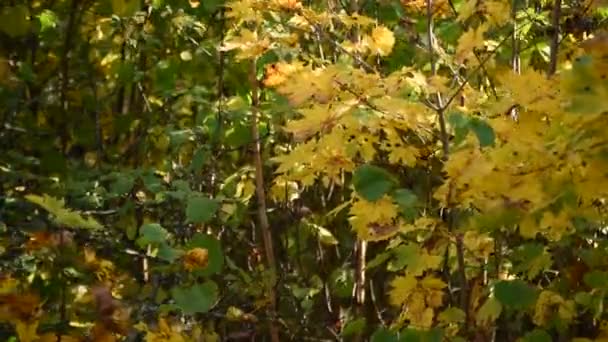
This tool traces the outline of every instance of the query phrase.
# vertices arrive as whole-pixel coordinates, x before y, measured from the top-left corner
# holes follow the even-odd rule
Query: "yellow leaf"
[[[112,9],[115,14],[122,17],[126,17],[131,16],[140,9],[141,4],[139,0],[112,0]]]
[[[15,325],[15,329],[20,342],[32,342],[38,340],[37,330],[39,322],[38,321],[28,322],[18,320]]]
[[[392,288],[389,294],[390,303],[395,306],[400,306],[407,302],[408,299],[417,285],[417,279],[413,275],[397,276],[391,283]]]
[[[465,0],[461,5],[458,11],[458,16],[457,20],[461,22],[465,21],[467,19],[472,15],[474,14],[477,9],[478,0]]]
[[[462,64],[468,60],[471,61],[475,60],[474,50],[484,46],[484,35],[489,27],[487,23],[483,23],[476,28],[471,28],[464,33],[458,40],[455,59]]]
[[[395,38],[393,32],[387,28],[383,26],[378,26],[372,30],[371,37],[367,42],[368,46],[371,48],[372,52],[381,56],[386,56],[390,54],[392,50],[395,43]]]
[[[534,217],[530,215],[528,216],[527,216],[520,222],[519,227],[519,231],[521,236],[527,239],[531,239],[535,238],[537,233],[540,231],[537,223]]]
[[[494,25],[502,25],[508,22],[511,18],[511,10],[510,3],[507,1],[497,0],[499,1],[483,1],[482,4],[484,10],[489,19],[490,23]]]
[[[270,40],[266,37],[260,38],[256,32],[243,28],[238,35],[233,36],[226,41],[224,43],[220,48],[221,51],[239,50],[236,56],[236,60],[244,60],[258,57],[265,53],[270,46]]]
[[[206,249],[197,247],[190,250],[184,255],[183,259],[183,263],[185,270],[192,271],[196,269],[204,269],[208,264],[208,250]]]
[[[488,325],[493,323],[500,315],[502,311],[502,305],[496,298],[492,297],[487,299],[483,305],[481,306],[476,315],[476,320],[478,324],[483,325]]]

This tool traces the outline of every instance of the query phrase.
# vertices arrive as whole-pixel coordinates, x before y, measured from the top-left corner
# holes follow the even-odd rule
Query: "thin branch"
[[[462,235],[458,234],[456,238],[456,249],[459,281],[461,286],[460,295],[460,308],[466,313],[465,328],[468,326],[469,318],[469,295],[468,282],[465,269],[464,247]],[[445,117],[445,110],[451,101],[459,94],[467,80],[465,80],[458,91],[453,95],[445,106],[442,103],[441,95],[438,91],[436,95],[437,107],[437,114],[439,119],[440,131],[440,139],[442,143],[443,153],[443,160],[447,161],[449,154],[449,137],[446,126]],[[433,76],[437,76],[437,69],[434,50],[433,35],[433,4],[432,0],[426,0],[427,14],[427,33],[429,49],[429,55],[431,66],[431,71]],[[456,210],[451,207],[451,202],[452,192],[450,189],[447,196],[446,207],[449,232],[453,232],[456,226],[457,214]],[[484,64],[480,62],[480,67]]]
[[[489,60],[495,55],[499,48],[507,42],[511,37],[510,35],[507,35],[498,43],[494,50],[489,53],[479,63],[475,68],[465,79],[443,105],[441,109],[444,110],[448,108],[449,106],[460,93],[478,71],[482,69]]]
[[[255,142],[253,154],[255,169],[255,177],[257,201],[257,209],[260,228],[261,229],[267,264],[271,274],[271,280],[272,286],[269,294],[270,306],[268,313],[271,318],[270,326],[271,342],[280,342],[278,326],[273,322],[276,317],[277,302],[277,298],[275,285],[276,281],[276,262],[274,252],[271,230],[267,214],[266,201],[265,186],[261,148],[258,126],[260,110],[260,95],[259,82],[257,78],[257,60],[251,61],[251,67],[249,75],[250,79],[252,96],[252,120],[251,127],[252,137]]]

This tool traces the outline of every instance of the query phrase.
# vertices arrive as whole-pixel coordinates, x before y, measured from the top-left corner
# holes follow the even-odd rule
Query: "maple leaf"
[[[265,77],[263,81],[263,84],[268,87],[275,87],[280,85],[287,81],[290,75],[302,69],[302,64],[298,63],[293,63],[277,62],[279,63],[269,64],[265,66]]]
[[[458,40],[457,45],[455,60],[460,63],[464,63],[466,61],[474,61],[475,59],[474,51],[484,46],[485,44],[484,35],[487,31],[489,29],[489,25],[487,23],[483,23],[475,28],[469,28],[466,32],[462,34]]]
[[[243,60],[256,58],[260,56],[268,50],[271,44],[269,38],[267,37],[260,38],[257,32],[242,28],[238,35],[228,38],[220,48],[221,51],[225,51],[238,50],[236,57],[237,60]]]
[[[274,4],[278,6],[280,8],[286,10],[294,10],[301,9],[302,5],[300,1],[298,0],[273,0]]]
[[[391,283],[392,290],[389,292],[389,296],[391,304],[396,306],[400,306],[407,302],[408,299],[417,285],[417,280],[414,275],[408,274],[408,275],[396,277]]]
[[[482,1],[482,7],[491,24],[499,26],[505,24],[511,20],[511,7],[509,2],[503,1]]]
[[[232,19],[236,20],[238,22],[244,22],[257,21],[260,19],[260,15],[256,10],[258,0],[240,0],[238,1],[231,1],[227,6],[226,17]]]
[[[548,290],[544,290],[540,294],[536,302],[533,318],[534,323],[540,326],[546,326],[552,318],[553,314],[557,311],[558,317],[567,322],[571,321],[576,314],[575,303],[571,300],[565,300],[557,293]]]
[[[369,36],[364,37],[363,41],[365,45],[369,47],[373,53],[377,54],[381,56],[386,56],[390,54],[392,50],[395,43],[395,38],[393,32],[387,28],[383,26],[379,26],[374,28]]]
[[[459,9],[458,18],[457,16],[457,21],[462,22],[464,21],[473,15],[477,10],[477,8],[478,0],[468,0],[464,1]]]

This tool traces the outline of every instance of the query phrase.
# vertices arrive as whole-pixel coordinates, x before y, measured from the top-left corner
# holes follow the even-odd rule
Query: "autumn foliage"
[[[608,338],[608,320],[603,309],[608,285],[606,202],[608,194],[608,32],[608,3],[598,0],[511,1],[444,0],[328,1],[270,0],[95,0],[37,1],[3,1],[0,10],[0,339],[24,341],[217,341],[221,340],[456,341],[602,341]]]

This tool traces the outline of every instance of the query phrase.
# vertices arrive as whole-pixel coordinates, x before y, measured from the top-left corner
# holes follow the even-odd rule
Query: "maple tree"
[[[24,341],[216,341],[248,338],[265,340],[478,341],[600,341],[608,338],[604,302],[608,280],[606,265],[606,177],[608,66],[607,2],[598,0],[513,1],[441,0],[324,1],[274,0],[70,0],[58,1],[14,0],[0,3],[0,253],[0,339]]]

